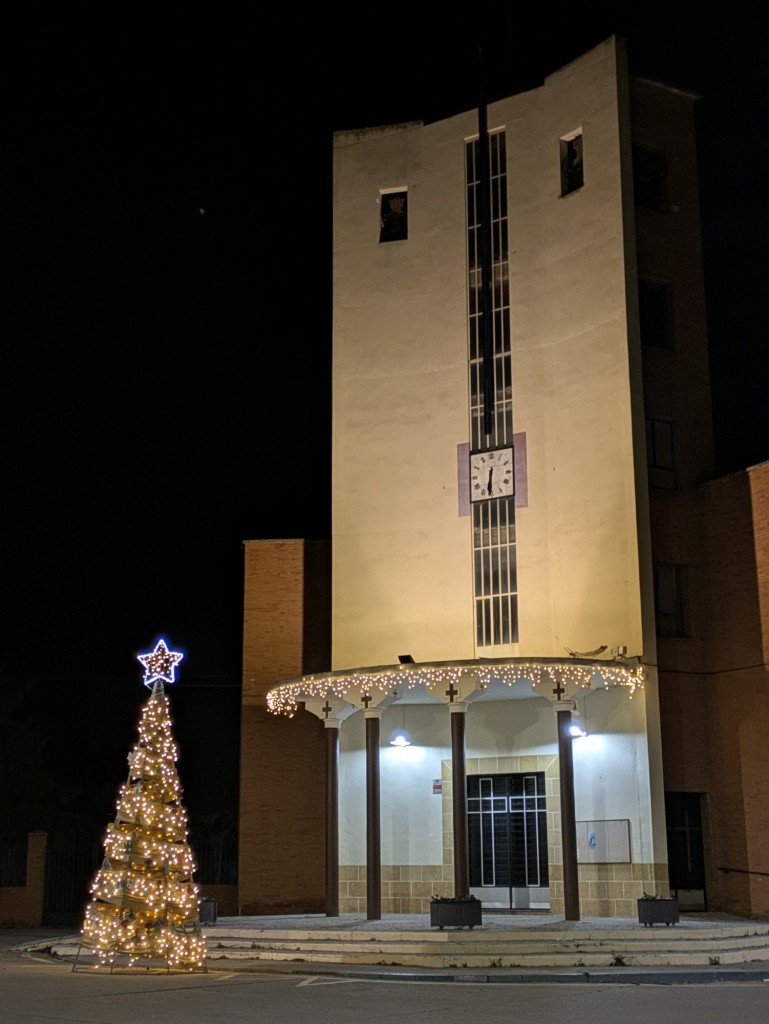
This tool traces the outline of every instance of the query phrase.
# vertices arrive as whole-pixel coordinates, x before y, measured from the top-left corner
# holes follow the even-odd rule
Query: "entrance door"
[[[544,773],[521,773],[467,776],[470,887],[488,909],[549,909],[545,782]]]
[[[670,888],[678,898],[680,908],[687,910],[706,910],[706,902],[703,833],[702,825],[701,797],[699,793],[669,793],[665,793],[665,800],[669,882]]]

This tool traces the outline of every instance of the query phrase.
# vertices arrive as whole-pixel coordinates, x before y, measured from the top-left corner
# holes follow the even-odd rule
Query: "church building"
[[[623,40],[612,38],[553,74],[540,87],[439,120],[349,130],[334,136],[333,221],[332,524],[331,540],[246,540],[238,903],[242,913],[308,912],[382,914],[427,912],[432,895],[477,895],[487,910],[633,917],[638,896],[674,892],[686,908],[769,916],[769,815],[761,781],[769,776],[765,632],[760,625],[760,595],[769,585],[769,538],[755,513],[769,490],[769,468],[714,482],[709,372],[694,129],[695,94],[629,73]]]

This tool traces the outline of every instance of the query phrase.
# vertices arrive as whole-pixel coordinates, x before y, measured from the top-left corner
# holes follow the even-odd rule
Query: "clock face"
[[[514,495],[514,463],[512,446],[493,450],[473,453],[470,458],[470,498],[475,501]]]

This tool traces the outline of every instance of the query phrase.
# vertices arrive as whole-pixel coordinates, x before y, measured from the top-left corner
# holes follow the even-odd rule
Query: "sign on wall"
[[[627,863],[631,862],[630,847],[630,819],[613,819],[615,820],[576,821],[577,841],[577,858],[579,863]]]

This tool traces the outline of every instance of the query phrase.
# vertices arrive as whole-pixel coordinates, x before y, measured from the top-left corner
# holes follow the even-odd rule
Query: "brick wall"
[[[769,462],[750,469],[709,483],[700,490],[701,518],[697,535],[700,547],[697,593],[691,596],[699,604],[699,657],[675,660],[675,640],[660,641],[660,687],[665,785],[667,791],[703,793],[707,893],[709,909],[769,919],[769,799],[766,795],[766,781],[769,776],[769,578]]]
[[[44,899],[45,867],[47,836],[46,832],[32,832],[28,836],[26,867],[26,886],[0,887],[0,928],[20,928],[39,927],[42,923]]]
[[[253,541],[245,544],[243,697],[241,719],[241,770],[239,848],[239,907],[241,913],[320,912],[325,908],[325,741],[323,723],[303,710],[290,718],[271,715],[265,708],[266,693],[276,681],[328,668],[329,649],[328,632],[329,611],[327,546],[305,541]]]

